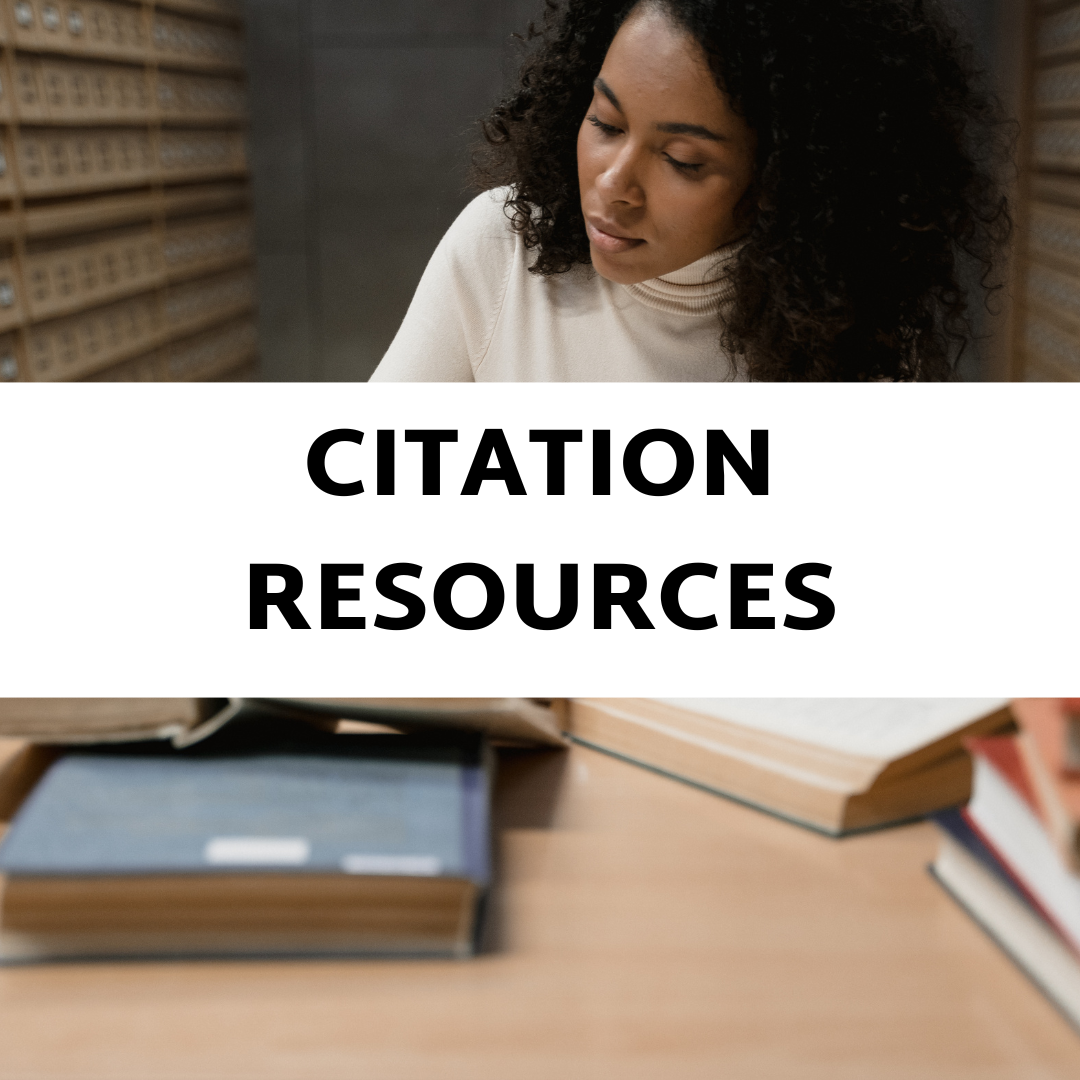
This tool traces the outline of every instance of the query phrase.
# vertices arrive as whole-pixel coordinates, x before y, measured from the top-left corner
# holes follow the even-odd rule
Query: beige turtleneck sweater
[[[371,379],[383,381],[716,381],[740,378],[733,364],[720,347],[719,310],[731,293],[725,272],[739,245],[729,245],[681,270],[628,287],[608,281],[586,266],[546,279],[528,272],[532,257],[504,215],[505,188],[475,198],[452,225],[433,254],[398,333]]]

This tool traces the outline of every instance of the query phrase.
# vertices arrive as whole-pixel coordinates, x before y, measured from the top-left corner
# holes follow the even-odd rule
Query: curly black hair
[[[954,377],[958,358],[973,336],[966,283],[977,279],[986,302],[997,287],[996,258],[1012,227],[1002,182],[1012,136],[996,97],[983,89],[970,50],[933,0],[640,0],[661,9],[702,46],[720,88],[757,136],[755,177],[748,202],[747,239],[734,265],[734,301],[724,314],[718,344],[738,358],[748,378],[759,380],[940,380]],[[506,205],[513,227],[536,254],[532,271],[547,277],[590,262],[577,178],[576,141],[602,62],[616,31],[639,0],[548,0],[542,25],[529,27],[531,42],[516,87],[481,124],[486,143],[473,161],[480,187],[511,186]]]

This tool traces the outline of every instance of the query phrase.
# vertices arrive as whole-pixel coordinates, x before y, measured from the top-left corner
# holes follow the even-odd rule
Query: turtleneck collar
[[[745,241],[739,240],[720,248],[689,265],[656,278],[624,286],[635,299],[649,307],[671,314],[699,315],[716,313],[733,294],[730,273],[734,260]]]

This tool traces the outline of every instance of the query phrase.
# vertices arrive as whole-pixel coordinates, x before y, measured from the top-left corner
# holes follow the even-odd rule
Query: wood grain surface
[[[0,1077],[147,1080],[242,1078],[345,1080],[653,1080],[658,1077],[757,1080],[1065,1079],[1080,1076],[1080,1038],[926,874],[937,840],[926,823],[834,841],[590,750],[504,754],[497,797],[499,873],[483,955],[469,961],[109,963],[10,968],[0,971]]]

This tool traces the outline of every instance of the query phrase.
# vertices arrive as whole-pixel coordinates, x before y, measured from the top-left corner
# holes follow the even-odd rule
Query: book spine
[[[1077,850],[1078,829],[1067,809],[1058,797],[1053,779],[1034,739],[1029,732],[1022,730],[1017,739],[1020,755],[1037,801],[1039,814],[1047,828],[1048,835],[1054,840],[1063,860],[1073,873],[1080,872],[1080,854]]]

